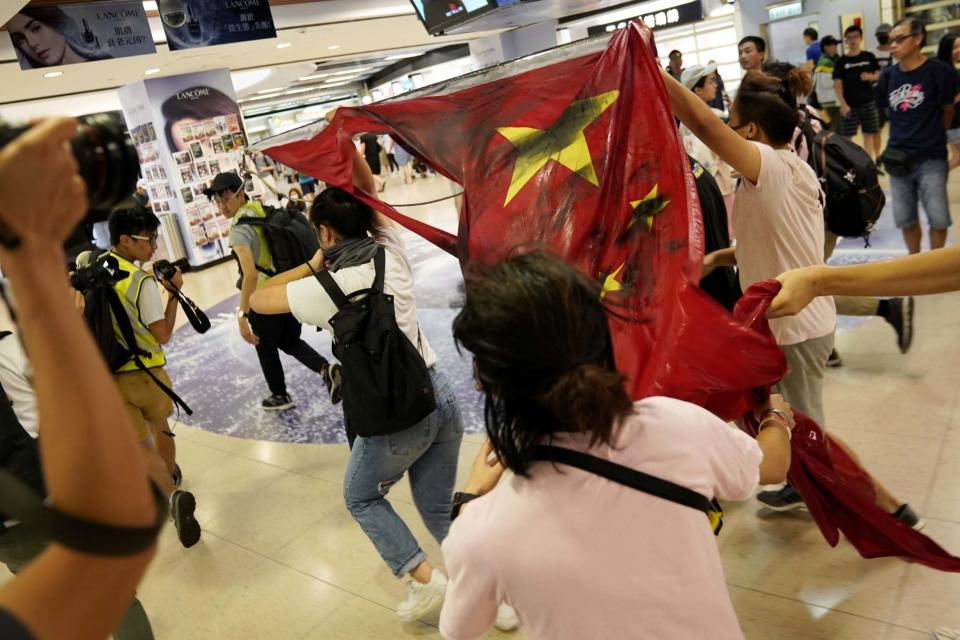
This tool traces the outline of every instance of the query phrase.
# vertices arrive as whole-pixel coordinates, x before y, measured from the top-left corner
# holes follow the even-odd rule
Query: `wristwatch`
[[[249,312],[241,310],[238,310],[237,315],[238,319],[248,318],[249,316]]]
[[[451,521],[455,520],[459,515],[463,505],[472,500],[479,497],[478,495],[469,493],[460,492],[456,492],[453,497],[451,512]]]

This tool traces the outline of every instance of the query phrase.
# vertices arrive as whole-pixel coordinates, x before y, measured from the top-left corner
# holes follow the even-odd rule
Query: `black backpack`
[[[316,230],[300,212],[263,205],[266,217],[243,216],[237,219],[236,224],[244,224],[261,228],[273,260],[274,270],[264,269],[258,266],[257,269],[271,276],[290,270],[303,264],[313,257],[320,248]]]
[[[419,351],[397,325],[392,295],[384,293],[385,253],[381,245],[374,258],[375,278],[372,287],[345,295],[328,271],[313,272],[339,311],[329,320],[334,333],[333,353],[341,362],[343,383],[342,387],[344,414],[348,430],[364,437],[393,434],[412,426],[436,410],[436,400],[429,371]]]
[[[825,194],[824,212],[827,229],[838,236],[868,238],[884,207],[885,197],[879,184],[876,164],[863,149],[848,138],[829,131],[814,132],[809,114],[802,113],[799,125],[809,151],[807,163],[812,167],[820,182]]]
[[[45,489],[41,467],[37,441],[28,434],[19,421],[11,403],[0,383],[0,467],[40,494],[45,496]],[[7,338],[12,333],[4,330],[0,335],[0,340]],[[0,523],[7,518],[0,513]]]

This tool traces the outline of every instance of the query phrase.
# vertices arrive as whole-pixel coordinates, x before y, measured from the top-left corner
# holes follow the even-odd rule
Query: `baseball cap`
[[[243,186],[243,181],[237,173],[227,172],[217,174],[208,187],[203,190],[203,194],[208,197],[212,197],[215,194],[227,191],[231,191],[235,192],[240,190]]]
[[[875,34],[883,34],[888,33],[892,30],[893,26],[887,23],[881,23],[876,29]]]
[[[702,78],[712,73],[716,72],[717,64],[710,64],[706,65],[694,65],[685,69],[682,73],[681,78],[681,83],[687,88],[691,90]]]
[[[827,35],[820,39],[820,43],[821,47],[824,47],[839,44],[839,40],[831,35]]]

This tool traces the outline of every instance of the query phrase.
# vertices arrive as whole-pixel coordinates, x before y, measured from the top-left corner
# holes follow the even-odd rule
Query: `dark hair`
[[[854,24],[847,27],[844,31],[844,37],[853,32],[859,33],[862,38],[863,32],[862,28],[858,25]]]
[[[215,88],[207,86],[196,86],[179,91],[165,100],[162,105],[161,112],[165,120],[164,132],[171,152],[177,152],[177,148],[173,136],[173,126],[178,122],[185,119],[206,120],[214,117],[235,114],[239,121],[241,117],[236,103],[227,95]],[[202,98],[181,100],[178,96],[202,89],[203,93]]]
[[[952,58],[952,54],[956,39],[960,38],[960,34],[954,33],[947,33],[940,39],[937,54],[937,58],[951,67],[955,67],[955,64]]]
[[[917,18],[913,17],[909,17],[899,20],[893,27],[904,25],[909,26],[911,36],[921,36],[920,46],[922,47],[926,45],[927,41],[927,34],[924,22]]]
[[[803,30],[803,35],[810,38],[811,40],[816,41],[820,38],[817,30],[813,28],[809,27]]]
[[[668,54],[668,58],[671,59],[675,56],[673,55],[676,54],[679,56],[682,56],[682,52],[678,50],[674,49]]]
[[[526,475],[533,449],[543,436],[563,432],[585,433],[591,435],[591,445],[600,442],[611,444],[616,420],[630,413],[633,405],[624,387],[625,376],[616,370],[606,312],[600,297],[600,285],[586,278],[559,258],[538,250],[506,259],[491,267],[469,267],[465,276],[466,302],[453,324],[454,339],[474,355],[479,380],[485,392],[485,421],[487,433],[500,462],[516,473]]]
[[[317,196],[312,204],[309,217],[314,226],[324,225],[336,232],[342,238],[352,238],[364,236],[375,231],[375,214],[372,208],[341,189],[334,187],[328,187]]]
[[[43,24],[63,37],[67,46],[80,56],[91,61],[113,59],[111,54],[95,49],[86,46],[80,33],[77,23],[56,6],[26,6],[20,9],[17,13]],[[11,39],[16,49],[29,59],[32,68],[46,66],[32,58],[20,45],[22,38],[17,34],[11,33]]]
[[[691,89],[701,89],[705,87],[706,81],[710,74],[707,74],[698,79],[697,83]]]
[[[762,37],[756,36],[746,36],[739,41],[738,45],[738,49],[745,44],[749,43],[753,43],[758,51],[762,53],[766,51],[766,42]]]
[[[759,126],[773,145],[778,146],[790,143],[799,121],[799,112],[797,106],[797,98],[810,92],[811,84],[809,76],[800,69],[786,63],[777,64],[790,66],[782,79],[776,75],[753,72],[746,74],[742,81],[733,107],[741,124],[753,122]],[[781,71],[783,67],[774,67],[777,71]]]
[[[150,234],[158,229],[160,225],[160,221],[150,208],[145,207],[133,198],[129,198],[112,209],[108,219],[108,225],[111,245],[115,246],[119,244],[122,235],[140,235],[144,233]]]

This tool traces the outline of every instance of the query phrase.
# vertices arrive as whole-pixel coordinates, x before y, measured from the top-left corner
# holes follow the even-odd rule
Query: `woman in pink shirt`
[[[456,518],[442,547],[449,578],[439,628],[446,639],[482,638],[495,621],[499,602],[513,605],[529,639],[639,638],[743,638],[727,592],[714,533],[705,512],[634,488],[569,463],[554,463],[560,454],[544,444],[591,456],[595,464],[613,464],[647,473],[707,499],[745,500],[759,483],[781,482],[789,466],[792,412],[777,395],[757,411],[762,426],[756,441],[698,406],[666,397],[651,397],[632,403],[623,386],[624,376],[615,369],[607,320],[598,285],[553,256],[537,252],[508,259],[487,270],[467,275],[465,307],[454,323],[455,339],[474,354],[478,385],[486,394],[485,422],[490,439],[478,456],[464,491],[453,500]]]

